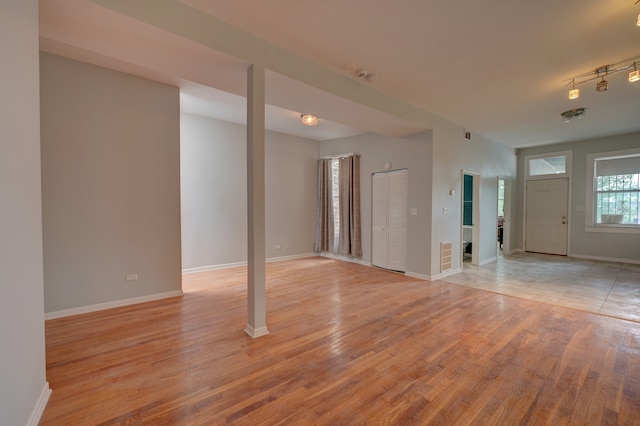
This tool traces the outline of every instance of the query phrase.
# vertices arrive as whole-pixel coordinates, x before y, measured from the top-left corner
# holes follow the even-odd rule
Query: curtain
[[[360,175],[359,154],[339,158],[340,216],[340,225],[338,254],[344,256],[352,256],[358,258],[362,258],[361,231],[360,196]]]
[[[319,252],[326,252],[333,251],[334,241],[334,221],[332,195],[332,174],[331,159],[320,159],[318,162],[318,181],[317,202],[316,229],[316,235],[314,247],[314,251]]]

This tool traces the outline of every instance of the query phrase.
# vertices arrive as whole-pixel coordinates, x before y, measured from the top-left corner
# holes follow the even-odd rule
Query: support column
[[[266,324],[266,284],[265,263],[266,259],[265,248],[265,68],[253,65],[248,69],[247,92],[247,172],[248,196],[248,323],[245,329],[246,333],[254,339],[269,333]]]

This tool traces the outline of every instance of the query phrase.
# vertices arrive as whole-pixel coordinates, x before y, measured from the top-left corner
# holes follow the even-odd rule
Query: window
[[[322,253],[335,253],[341,256],[362,257],[360,201],[360,155],[350,154],[338,157],[318,159],[318,204],[316,220],[316,237],[314,247],[314,251]]]
[[[525,163],[526,179],[540,179],[559,178],[570,177],[571,171],[571,163],[572,155],[571,151],[564,151],[560,152],[557,152],[525,156]]]
[[[503,179],[499,179],[498,182],[498,216],[500,216],[504,217],[505,213],[504,213],[505,191],[505,182]]]
[[[339,158],[330,158],[331,164],[331,183],[332,197],[334,232],[334,247],[338,247],[339,243],[340,227],[340,183]]]
[[[566,156],[556,156],[554,157],[550,157],[534,159],[530,159],[529,166],[530,176],[536,176],[554,174],[562,174],[566,173]]]
[[[614,232],[612,228],[623,228],[622,232],[635,227],[640,228],[640,149],[634,149],[605,153],[592,154],[588,156],[587,164],[588,174],[587,179],[592,185],[588,184],[587,195],[587,227],[594,227],[589,231],[604,230],[604,232]]]
[[[463,180],[464,178],[463,193],[463,226],[472,226],[473,224],[473,176],[465,174]]]

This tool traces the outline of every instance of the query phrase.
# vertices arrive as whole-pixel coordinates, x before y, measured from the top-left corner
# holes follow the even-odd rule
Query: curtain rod
[[[320,158],[323,159],[333,159],[347,157],[355,155],[359,155],[358,154],[350,153],[344,153],[342,154],[330,155],[322,157]]]

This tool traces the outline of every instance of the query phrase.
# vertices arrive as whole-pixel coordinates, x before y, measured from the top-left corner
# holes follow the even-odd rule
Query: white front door
[[[527,181],[526,187],[525,244],[525,251],[550,254],[567,255],[568,217],[568,178],[561,179],[535,180]]]

